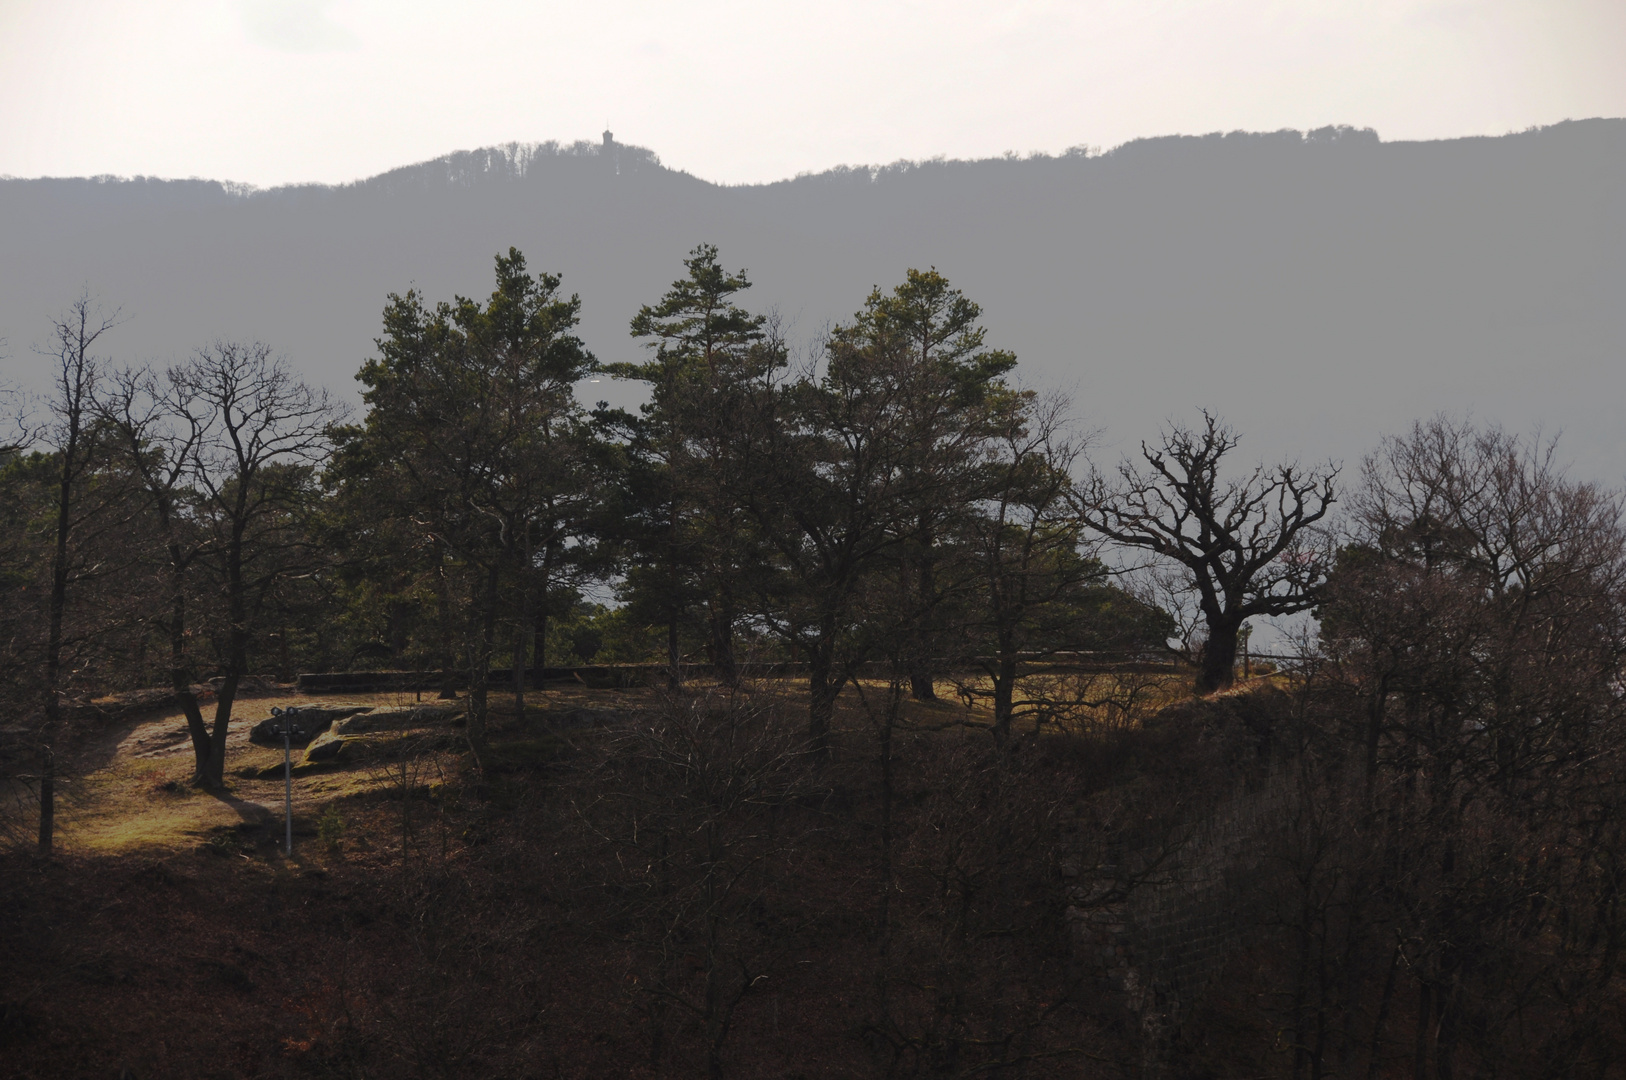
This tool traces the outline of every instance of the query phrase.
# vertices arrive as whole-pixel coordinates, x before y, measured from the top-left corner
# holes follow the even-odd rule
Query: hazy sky
[[[458,149],[501,142],[594,139],[608,122],[620,140],[654,148],[667,164],[716,181],[763,181],[836,165],[1113,145],[1143,135],[1346,124],[1375,127],[1386,140],[1500,133],[1569,118],[1626,115],[1626,0],[756,0],[601,0],[567,3],[540,0],[0,0],[0,174],[205,176],[264,185],[299,180],[344,181]]]

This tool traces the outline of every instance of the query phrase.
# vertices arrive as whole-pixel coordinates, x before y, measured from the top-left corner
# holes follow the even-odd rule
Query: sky
[[[343,182],[461,149],[514,141],[595,140],[608,124],[619,141],[653,148],[666,164],[716,182],[759,183],[842,165],[1111,147],[1138,136],[1349,125],[1375,128],[1386,141],[1503,133],[1572,118],[1626,115],[1626,0],[754,0],[600,0],[564,3],[541,0],[0,0],[0,175],[198,176],[263,186],[302,181]]]

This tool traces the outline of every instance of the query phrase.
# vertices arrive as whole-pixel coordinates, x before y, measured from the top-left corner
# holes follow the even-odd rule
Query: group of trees
[[[770,319],[736,306],[747,277],[724,270],[713,247],[700,247],[686,261],[688,276],[632,320],[631,332],[650,346],[649,361],[600,369],[573,331],[579,306],[552,275],[529,276],[517,251],[497,259],[497,289],[485,305],[464,299],[430,308],[416,294],[390,298],[379,357],[362,368],[368,414],[359,427],[339,429],[330,480],[342,521],[346,580],[389,606],[435,667],[469,673],[472,746],[483,749],[487,675],[499,653],[506,656],[522,716],[525,670],[542,665],[550,620],[568,616],[586,582],[610,581],[639,622],[660,629],[669,684],[681,683],[688,658],[701,658],[721,683],[736,683],[744,656],[805,661],[809,671],[809,736],[824,741],[836,695],[863,663],[880,660],[908,666],[923,698],[949,658],[994,649],[1089,647],[1108,641],[1155,648],[1167,635],[1152,611],[1107,584],[1107,568],[1084,554],[1079,530],[1060,516],[1059,490],[1071,490],[1061,446],[1028,436],[1029,428],[1055,432],[1037,397],[1004,382],[1015,358],[985,347],[978,309],[935,272],[914,272],[890,294],[877,290],[852,322],[833,331],[819,365],[795,372]],[[639,413],[580,406],[572,385],[597,370],[648,384],[650,397]],[[1004,549],[1024,524],[987,515],[1026,506],[1041,487],[1049,502],[1024,525],[1034,532],[1018,568]],[[1013,574],[1026,582],[1046,581],[1043,620],[996,595]]]
[[[218,788],[223,782],[228,729],[239,686],[267,645],[266,630],[300,610],[302,585],[322,560],[315,524],[330,427],[343,413],[323,393],[302,385],[266,347],[217,342],[165,371],[113,366],[97,352],[118,321],[83,296],[54,326],[53,387],[40,428],[24,431],[2,458],[0,501],[8,538],[3,552],[5,681],[0,693],[14,717],[33,720],[42,849],[50,849],[54,805],[54,748],[69,700],[159,682],[170,687],[186,715],[196,761],[196,782]],[[196,680],[212,678],[213,724],[204,719]]]
[[[1280,725],[1297,790],[1260,892],[1260,918],[1280,951],[1262,953],[1260,974],[1281,1004],[1272,1008],[1296,1076],[1385,1075],[1404,1066],[1418,1079],[1482,1073],[1539,1076],[1609,1075],[1621,1061],[1620,958],[1626,932],[1619,901],[1626,845],[1626,704],[1620,689],[1626,652],[1626,542],[1620,493],[1568,477],[1557,462],[1555,444],[1439,417],[1381,444],[1352,486],[1334,565],[1318,596],[1320,641],[1297,688],[1294,715]]]
[[[977,1069],[1016,1062],[1012,1032],[1048,1026],[1052,1003],[995,1003],[1024,957],[1002,944],[1044,890],[1061,801],[1144,809],[1100,833],[1102,845],[1130,846],[1189,808],[1151,764],[1098,730],[1079,769],[1016,752],[1019,719],[1091,702],[1090,689],[1024,680],[1059,655],[1188,649],[1200,693],[1229,687],[1246,620],[1315,610],[1316,627],[1285,706],[1237,738],[1290,789],[1257,879],[1248,975],[1295,1077],[1392,1071],[1402,1030],[1417,1080],[1499,1060],[1528,1073],[1606,1072],[1622,1039],[1609,1020],[1626,931],[1618,902],[1626,864],[1625,534],[1620,494],[1567,477],[1552,445],[1441,418],[1385,441],[1353,480],[1335,521],[1336,468],[1233,467],[1238,437],[1215,418],[1168,432],[1112,472],[1091,468],[1065,401],[1013,385],[1014,356],[988,345],[977,307],[933,270],[878,290],[799,367],[771,319],[737,304],[750,282],[703,245],[668,292],[631,320],[648,361],[602,367],[575,333],[581,303],[511,249],[486,300],[390,296],[376,355],[360,369],[366,411],[357,424],[260,346],[217,342],[167,370],[119,367],[102,358],[116,322],[82,299],[56,326],[47,414],[0,446],[0,705],[29,724],[43,847],[51,843],[55,748],[72,706],[92,691],[159,685],[185,710],[201,786],[221,787],[234,698],[251,674],[377,663],[439,673],[445,695],[467,689],[469,748],[485,762],[494,673],[504,668],[522,721],[532,672],[567,649],[643,661],[674,690],[707,676],[578,764],[579,799],[537,796],[555,858],[596,884],[632,952],[655,1059],[684,1014],[695,1017],[717,1076],[736,1014],[784,952],[769,911],[814,925],[787,883],[823,880],[797,854],[823,829],[876,848],[872,1038],[900,1060],[951,1060],[1004,1023]],[[902,723],[904,697],[931,700],[946,677],[991,704],[991,740],[940,744]],[[783,723],[784,700],[733,693],[757,660],[791,665],[806,678],[805,718]],[[874,737],[875,758],[831,760],[837,699],[849,684]],[[639,412],[584,407],[574,388],[595,372],[648,384]],[[866,800],[842,826],[832,776]],[[1220,724],[1191,739],[1222,772]],[[614,609],[583,604],[595,588],[615,591]],[[1237,774],[1184,779],[1230,792]]]
[[[50,422],[6,452],[1,479],[13,538],[7,552],[9,692],[15,710],[38,714],[41,790],[48,841],[52,737],[69,694],[162,683],[187,712],[201,785],[223,783],[226,733],[241,680],[250,673],[377,663],[441,672],[446,695],[467,684],[470,745],[482,755],[492,671],[505,667],[523,718],[527,671],[543,665],[558,624],[579,619],[589,587],[610,588],[677,684],[693,660],[731,686],[750,657],[806,664],[809,739],[824,745],[838,694],[869,663],[903,673],[915,698],[933,699],[940,675],[980,669],[961,691],[989,697],[1001,746],[1018,716],[1056,703],[1023,700],[1015,684],[1032,661],[1061,652],[1161,650],[1177,634],[1169,612],[1118,579],[1135,561],[1102,559],[1107,542],[1175,569],[1203,629],[1185,641],[1204,657],[1200,689],[1228,686],[1243,620],[1306,609],[1329,563],[1306,542],[1333,502],[1333,470],[1262,469],[1237,481],[1223,474],[1236,438],[1211,416],[1199,431],[1176,428],[1118,476],[1080,475],[1085,446],[1060,399],[1012,385],[1013,354],[988,346],[978,307],[935,271],[913,271],[828,334],[816,356],[797,367],[772,320],[735,303],[750,282],[703,245],[684,260],[687,274],[631,321],[649,360],[601,367],[575,332],[581,304],[553,274],[531,274],[517,250],[499,257],[490,298],[432,302],[414,292],[389,297],[376,356],[360,368],[366,412],[358,424],[260,344],[216,343],[166,371],[118,367],[98,355],[117,319],[98,319],[87,297],[58,326]],[[649,400],[637,413],[582,405],[574,386],[595,371],[648,384]],[[206,724],[195,686],[215,680],[213,727]]]

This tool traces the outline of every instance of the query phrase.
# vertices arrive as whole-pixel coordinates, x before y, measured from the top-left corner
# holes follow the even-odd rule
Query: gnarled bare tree
[[[1183,568],[1207,629],[1197,687],[1204,694],[1232,685],[1239,630],[1250,617],[1288,615],[1310,609],[1328,568],[1309,543],[1311,528],[1324,518],[1335,500],[1336,464],[1303,470],[1298,464],[1258,465],[1244,479],[1226,479],[1220,474],[1226,457],[1239,444],[1239,436],[1206,410],[1200,431],[1172,425],[1157,448],[1142,444],[1144,464],[1125,460],[1112,480],[1095,471],[1078,497],[1078,514],[1087,526],[1114,542],[1149,553]]]
[[[162,550],[164,586],[168,601],[164,611],[151,620],[162,630],[170,646],[169,676],[172,687],[185,714],[201,780],[211,756],[209,733],[192,687],[194,677],[186,644],[191,632],[187,601],[189,571],[201,554],[203,538],[190,505],[190,478],[195,465],[194,455],[210,421],[206,412],[198,407],[187,384],[164,379],[150,369],[128,369],[114,373],[96,405],[100,423],[105,427],[110,454],[119,458],[137,484],[153,516]]]
[[[169,376],[183,426],[201,431],[189,452],[198,516],[207,536],[202,552],[226,620],[217,648],[220,683],[206,761],[198,762],[197,783],[216,788],[223,786],[226,737],[236,695],[248,662],[248,650],[256,618],[277,585],[310,561],[310,535],[301,526],[301,512],[311,493],[311,473],[328,455],[330,430],[343,413],[325,392],[305,385],[264,345],[221,342],[200,351]]]

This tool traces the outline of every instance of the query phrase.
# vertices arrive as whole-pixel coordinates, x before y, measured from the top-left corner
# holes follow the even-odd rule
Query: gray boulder
[[[334,729],[337,734],[348,735],[407,730],[448,724],[463,714],[464,708],[456,705],[418,705],[372,710],[364,714],[353,716],[337,724]]]
[[[349,755],[348,750],[351,740],[330,732],[323,735],[310,744],[301,760],[301,764],[326,763],[334,763],[344,761]]]
[[[291,717],[302,732],[302,737],[291,740],[293,746],[306,746],[323,733],[328,731],[336,721],[370,711],[370,706],[294,706]],[[259,745],[279,747],[283,744],[282,736],[271,733],[282,724],[289,714],[285,713],[283,717],[270,717],[257,723],[250,731],[249,742]]]

